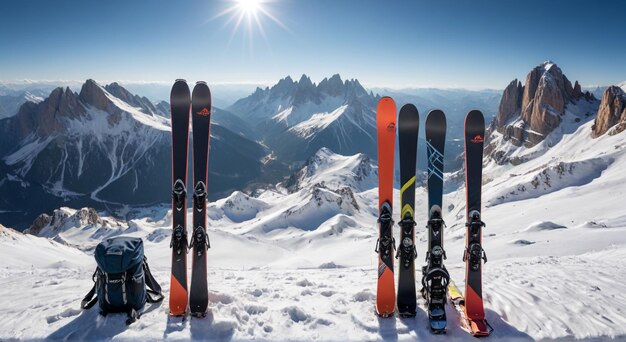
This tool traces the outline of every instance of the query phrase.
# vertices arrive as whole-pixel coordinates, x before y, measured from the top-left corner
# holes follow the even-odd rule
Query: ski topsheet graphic
[[[394,155],[396,132],[396,109],[395,102],[389,97],[384,97],[379,100],[376,117],[378,142],[379,207],[379,236],[375,250],[378,254],[378,280],[376,302],[376,311],[379,316],[385,317],[392,316],[395,310],[394,261],[394,253],[395,243],[392,233],[393,222],[392,218],[394,163]]]
[[[487,261],[486,255],[482,247],[482,229],[486,225],[482,222],[481,215],[482,163],[485,127],[484,118],[481,112],[477,110],[471,110],[465,118],[465,166],[466,188],[466,246],[462,260],[466,263],[465,296],[463,297],[458,289],[452,282],[449,287],[449,297],[461,313],[462,323],[467,330],[474,336],[488,336],[492,330],[485,317],[482,294],[482,264]]]
[[[429,218],[427,223],[428,235],[428,250],[426,254],[427,265],[423,267],[422,286],[422,296],[426,299],[431,332],[436,333],[444,333],[447,325],[445,310],[446,292],[450,277],[443,263],[446,257],[443,242],[443,238],[445,225],[442,214],[442,208],[444,152],[446,132],[446,119],[444,113],[440,110],[433,110],[428,114],[425,125],[428,165],[428,212]]]
[[[208,305],[207,272],[207,260],[206,251],[210,246],[206,228],[206,212],[209,144],[210,135],[211,99],[210,90],[205,82],[197,82],[193,90],[192,99],[193,156],[193,179],[194,183],[193,194],[193,228],[190,246],[192,250],[192,269],[189,304],[192,315],[201,317],[206,314]]]
[[[398,118],[398,131],[401,187],[400,191],[401,203],[401,209],[399,225],[401,230],[397,257],[400,261],[398,267],[398,281],[397,308],[400,315],[407,317],[415,316],[416,312],[415,260],[417,253],[415,245],[415,222],[414,217],[417,146],[419,126],[419,112],[413,104],[406,104],[401,108]]]
[[[183,315],[187,312],[188,300],[186,260],[188,244],[186,225],[187,172],[189,125],[190,108],[191,104],[190,90],[185,80],[176,80],[172,88],[170,100],[171,108],[172,161],[172,237],[170,246],[172,250],[172,265],[169,307],[171,315]]]

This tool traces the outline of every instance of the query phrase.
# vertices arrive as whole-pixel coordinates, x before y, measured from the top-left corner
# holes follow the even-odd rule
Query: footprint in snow
[[[258,305],[245,305],[244,308],[246,312],[250,315],[258,315],[266,312],[267,311],[267,307]]]
[[[259,298],[257,297],[259,297],[263,295],[264,291],[263,291],[260,289],[255,289],[249,292],[252,296]]]
[[[282,312],[290,317],[293,322],[298,323],[307,321],[310,319],[310,315],[305,312],[304,310],[299,307],[295,306],[289,306],[291,307],[286,307],[282,309]]]
[[[48,316],[46,320],[48,324],[51,324],[65,318],[69,318],[70,317],[79,315],[82,311],[79,309],[73,309],[69,308],[71,309],[67,309],[56,315]]]
[[[233,303],[234,299],[235,298],[227,294],[217,293],[209,293],[209,298],[210,302],[214,303],[229,304]]]
[[[371,301],[375,299],[375,297],[373,293],[368,290],[364,290],[359,292],[354,295],[354,301],[358,302],[362,302]]]
[[[305,287],[312,286],[315,284],[311,282],[307,279],[305,278],[301,280],[300,280],[297,282],[296,283],[297,286]]]
[[[511,244],[522,246],[525,246],[530,245],[536,243],[533,241],[526,240],[524,239],[521,239],[513,241],[512,240]]]

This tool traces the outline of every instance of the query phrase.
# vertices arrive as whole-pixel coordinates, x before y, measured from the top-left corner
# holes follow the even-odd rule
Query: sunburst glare
[[[262,37],[266,44],[268,44],[268,40],[265,29],[264,24],[269,21],[279,26],[289,32],[289,29],[272,13],[269,4],[277,1],[275,0],[228,0],[228,7],[209,20],[211,21],[221,17],[227,17],[224,28],[232,26],[232,29],[229,43],[242,27],[247,38],[247,43],[251,48],[253,33],[258,32]]]

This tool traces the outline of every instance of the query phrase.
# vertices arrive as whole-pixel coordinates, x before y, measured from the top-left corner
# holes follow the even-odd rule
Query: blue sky
[[[419,86],[481,88],[503,88],[514,78],[524,78],[531,68],[547,59],[555,61],[572,80],[580,80],[583,85],[612,84],[626,80],[626,26],[622,17],[626,12],[626,1],[544,1],[474,0],[470,1],[268,0],[260,5],[282,24],[257,11],[266,37],[254,23],[248,28],[245,15],[239,29],[235,30],[236,19],[229,22],[230,15],[239,15],[239,9],[216,18],[219,13],[238,4],[234,1],[221,0],[145,1],[65,1],[8,0],[0,2],[0,80],[32,79],[37,80],[78,80],[93,78],[97,80],[170,81],[177,78],[202,79],[217,83],[272,83],[288,74],[298,78],[304,72],[316,81],[336,73],[349,78],[357,78],[367,85],[400,87]]]

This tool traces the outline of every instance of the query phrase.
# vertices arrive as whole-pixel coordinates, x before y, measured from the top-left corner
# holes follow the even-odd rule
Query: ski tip
[[[482,122],[483,126],[484,124],[484,118],[483,113],[479,110],[473,109],[475,110],[470,110],[466,116],[466,118],[465,120],[467,124],[468,119],[477,120],[477,122]]]
[[[184,82],[184,83],[188,82],[184,79],[177,79],[176,78],[175,83],[180,82]]]
[[[429,122],[432,120],[443,120],[444,124],[446,120],[445,114],[442,110],[438,109],[434,109],[430,111],[429,110],[427,117],[427,121]]]
[[[395,102],[393,98],[388,96],[385,96],[381,98],[380,99],[378,102],[379,110],[381,105],[393,105],[394,116],[395,118],[395,111],[396,107],[395,106]]]
[[[411,103],[407,103],[402,106],[400,111],[401,113],[407,111],[418,113],[418,111],[415,105]]]
[[[204,81],[198,81],[197,80],[196,85],[201,84],[206,85],[208,84]]]

